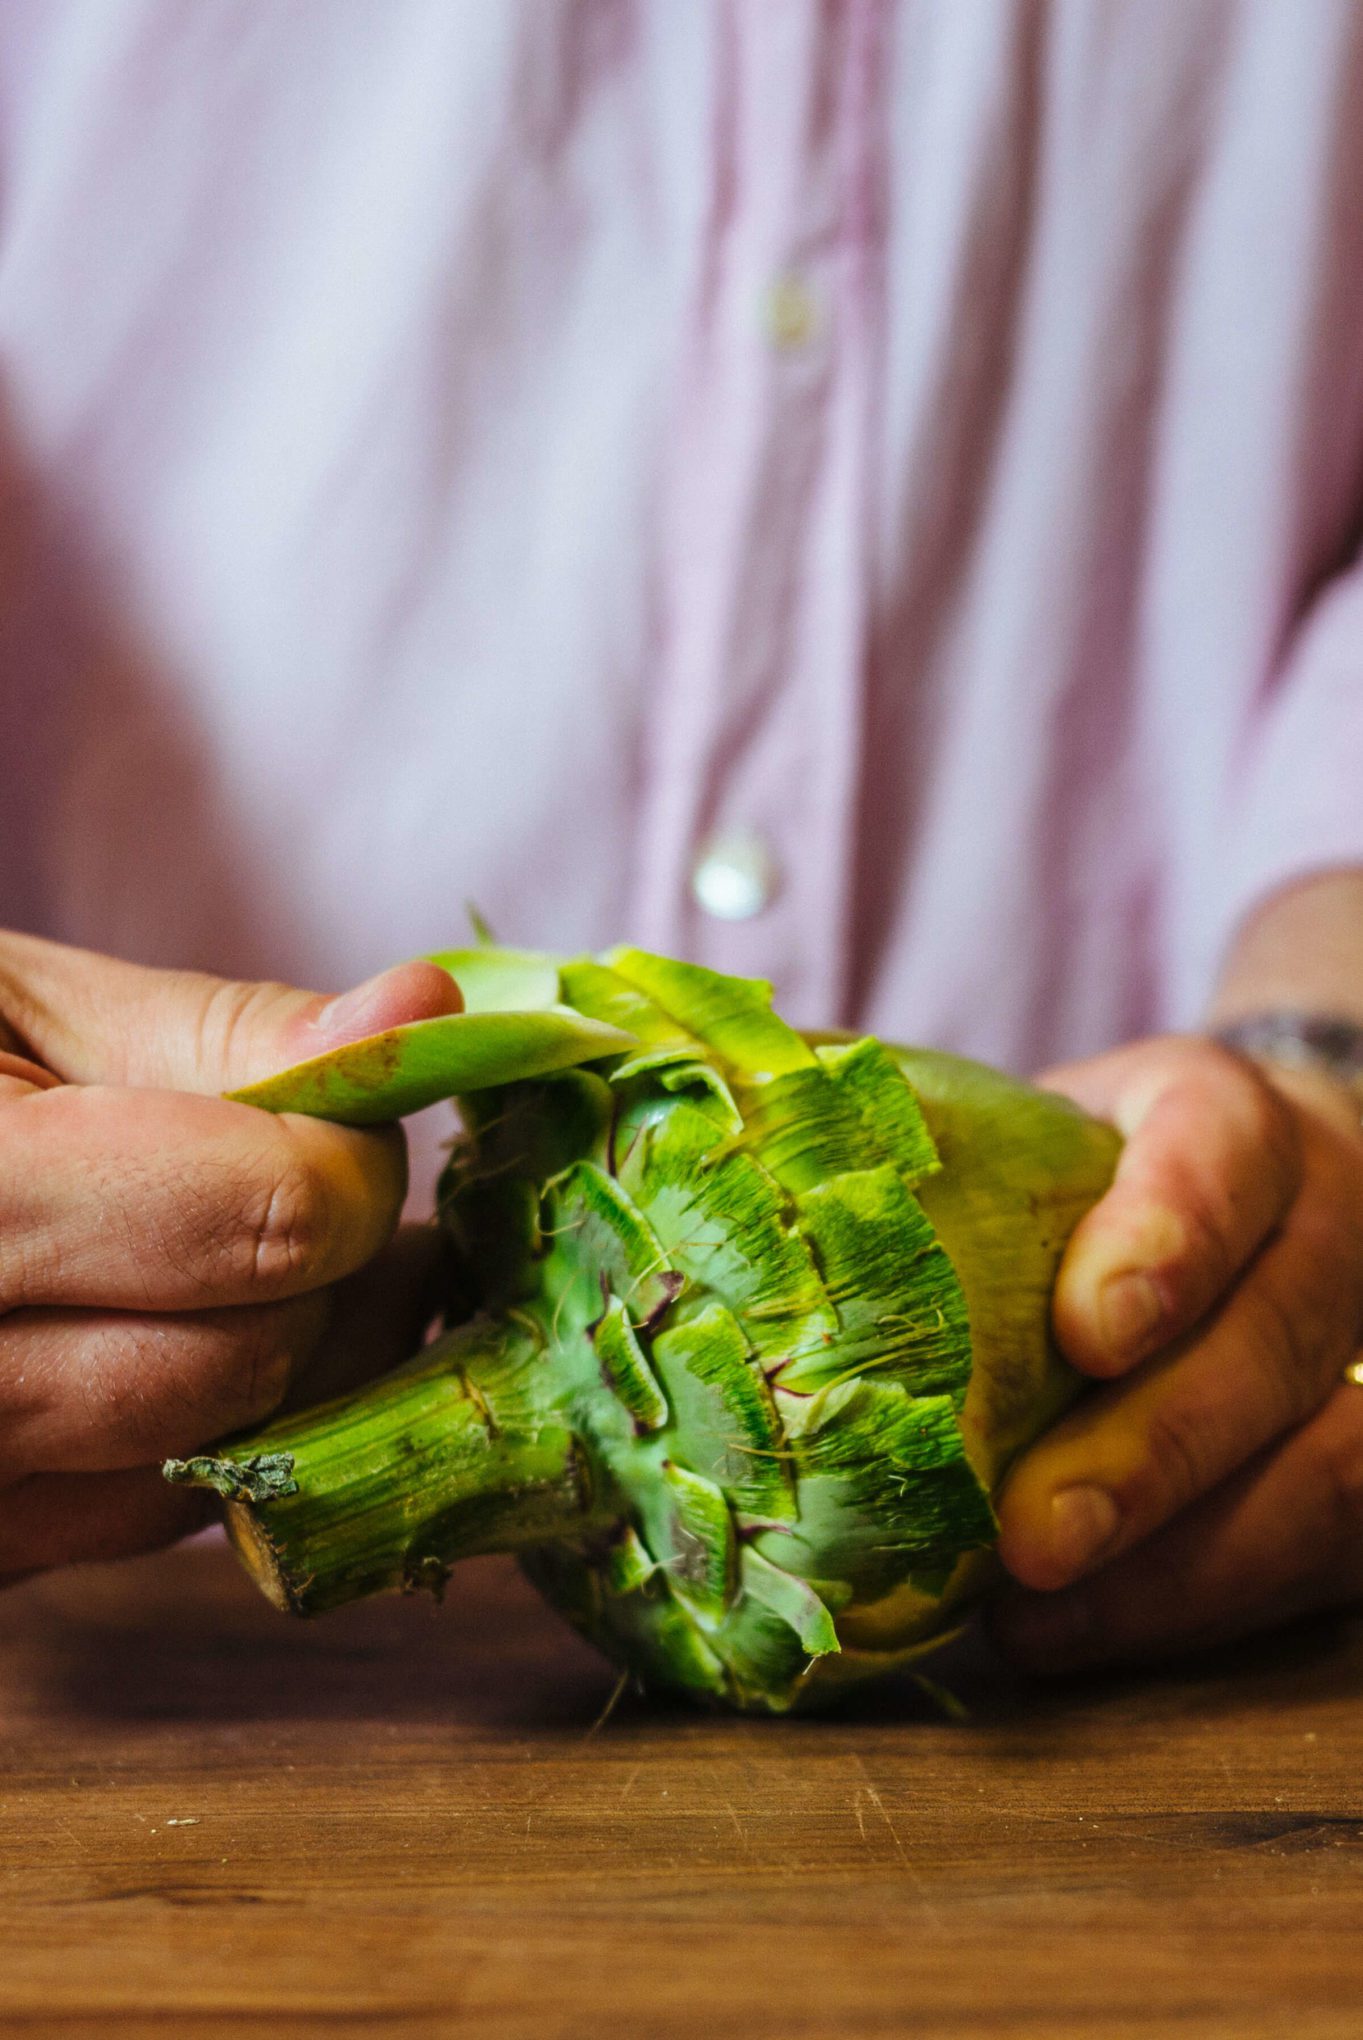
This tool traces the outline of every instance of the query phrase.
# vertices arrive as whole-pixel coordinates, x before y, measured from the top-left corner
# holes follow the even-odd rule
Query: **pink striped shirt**
[[[624,937],[772,979],[792,1019],[861,1022],[1023,1067],[1196,1014],[1234,921],[1257,896],[1302,872],[1363,858],[1363,29],[1348,0],[319,0],[7,0],[0,49],[0,691],[0,920],[134,955],[331,986],[461,934],[470,897],[508,940],[572,950]]]

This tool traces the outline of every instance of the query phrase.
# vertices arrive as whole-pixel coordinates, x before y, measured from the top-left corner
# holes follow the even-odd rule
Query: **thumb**
[[[450,974],[423,960],[401,964],[336,999],[280,984],[230,981],[199,973],[155,970],[36,938],[0,932],[0,1035],[65,1082],[214,1092],[233,1089],[340,1045],[399,1024],[461,1011],[462,997]]]

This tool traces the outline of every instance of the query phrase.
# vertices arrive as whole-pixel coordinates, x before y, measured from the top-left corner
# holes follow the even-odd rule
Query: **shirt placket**
[[[723,970],[770,977],[784,1011],[812,1025],[844,1015],[860,751],[874,451],[872,415],[879,323],[881,3],[755,7],[738,0],[724,11],[716,63],[710,199],[669,474],[647,771],[633,918],[642,940]]]

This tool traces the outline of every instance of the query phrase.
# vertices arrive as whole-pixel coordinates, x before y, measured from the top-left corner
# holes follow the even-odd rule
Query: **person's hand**
[[[206,1498],[163,1482],[158,1463],[269,1416],[306,1374],[309,1395],[332,1386],[322,1348],[335,1284],[371,1262],[392,1236],[406,1188],[405,1143],[398,1128],[359,1131],[228,1102],[217,1095],[341,1043],[401,1022],[460,1010],[461,998],[450,976],[427,963],[406,964],[335,1002],[279,985],[230,983],[199,975],[152,971],[14,934],[0,934],[0,1584],[59,1562],[126,1555],[173,1539],[203,1520]]]
[[[1006,1651],[1037,1671],[1157,1655],[1219,1641],[1312,1610],[1363,1598],[1363,1389],[1345,1379],[1363,1341],[1363,1142],[1355,1103],[1325,1077],[1262,1071],[1209,1041],[1175,1038],[1145,1042],[1050,1073],[1041,1081],[1118,1125],[1128,1138],[1113,1187],[1076,1230],[1062,1264],[1053,1305],[1057,1340],[1076,1367],[1106,1383],[1031,1449],[1013,1470],[1000,1501],[1001,1558],[1019,1584],[993,1610],[993,1632]]]

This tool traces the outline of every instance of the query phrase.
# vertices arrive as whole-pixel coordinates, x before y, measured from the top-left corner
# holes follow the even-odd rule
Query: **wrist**
[[[1357,1129],[1363,1118],[1363,1024],[1339,1015],[1276,1007],[1241,1015],[1210,1030],[1214,1039],[1261,1065],[1278,1087]]]

